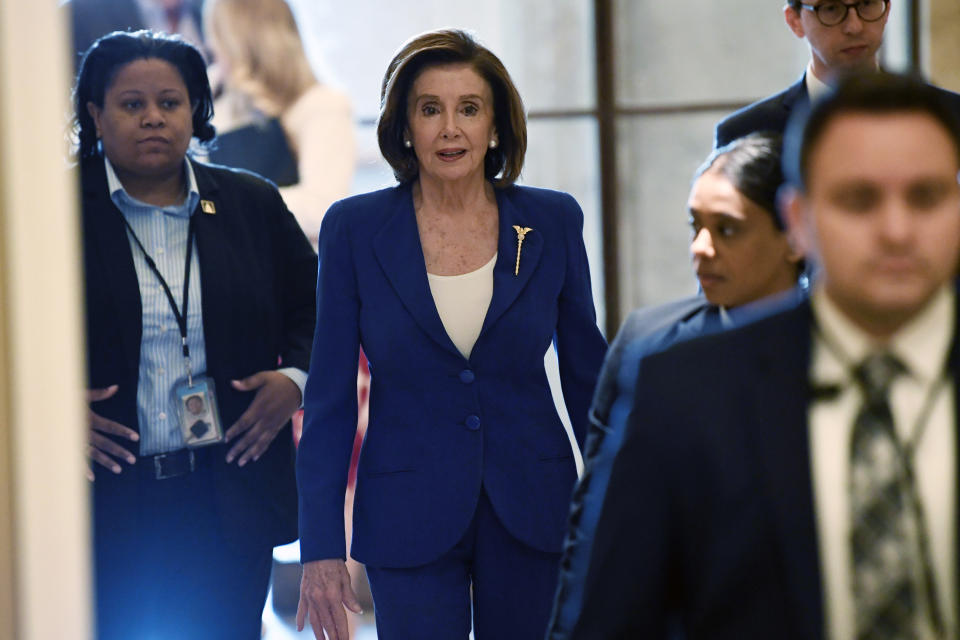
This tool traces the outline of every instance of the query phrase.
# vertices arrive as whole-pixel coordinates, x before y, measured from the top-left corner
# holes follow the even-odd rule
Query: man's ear
[[[796,187],[785,185],[778,191],[778,203],[786,228],[787,238],[792,251],[796,254],[798,260],[803,257],[808,257],[813,254],[815,248],[812,245],[813,233],[812,226],[813,222],[811,218],[807,199]]]
[[[792,7],[788,4],[785,5],[783,10],[786,23],[795,36],[802,39],[805,38],[805,31],[802,24],[801,15],[801,11]]]
[[[97,138],[101,138],[100,116],[102,111],[101,108],[91,101],[87,101],[86,106],[87,110],[94,123],[96,132]]]

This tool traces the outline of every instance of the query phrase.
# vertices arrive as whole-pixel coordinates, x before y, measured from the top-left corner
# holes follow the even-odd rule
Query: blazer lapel
[[[699,309],[693,314],[677,323],[675,335],[671,343],[679,342],[710,333],[714,333],[721,328],[718,309],[712,305],[706,304]],[[711,323],[717,326],[710,326]]]
[[[98,276],[105,279],[105,287],[114,300],[114,313],[126,362],[134,363],[132,369],[135,373],[139,367],[140,347],[142,332],[142,305],[139,285],[127,231],[122,219],[122,215],[110,199],[102,157],[88,161],[83,168],[84,221],[86,228],[84,238],[85,242],[98,258],[102,268]]]
[[[806,83],[806,72],[804,72],[798,81],[792,85],[784,96],[782,102],[783,108],[789,113],[794,109],[799,108],[809,103],[809,96]]]
[[[780,333],[790,338],[786,341],[769,341],[762,345],[754,383],[755,412],[753,440],[757,446],[756,454],[762,474],[762,485],[771,512],[789,594],[796,617],[784,624],[795,624],[800,631],[796,637],[822,639],[823,627],[822,594],[818,546],[810,466],[810,452],[807,423],[809,388],[810,335],[812,314],[808,303],[790,312]]]
[[[224,233],[223,226],[235,223],[230,211],[230,205],[224,201],[216,178],[200,163],[192,162],[194,172],[201,201],[207,200],[213,202],[215,214],[204,214],[200,202],[192,213],[196,240],[202,296],[201,301],[204,332],[204,348],[207,364],[207,373],[217,380],[223,375],[217,366],[229,361],[231,335],[222,328],[232,326],[231,319],[223,315],[233,306],[220,300],[221,296],[237,289],[224,285],[230,278],[243,276],[236,273],[235,260],[231,261],[231,246],[225,239],[228,235]]]
[[[427,335],[441,346],[462,358],[462,355],[447,334],[440,318],[430,289],[425,267],[425,261],[417,227],[410,186],[397,188],[398,201],[394,210],[373,240],[373,251],[387,278],[408,312]]]
[[[517,298],[537,268],[543,248],[542,230],[537,229],[536,216],[525,214],[516,208],[506,190],[496,190],[499,219],[498,255],[494,270],[493,295],[481,331],[481,336],[492,326]],[[518,232],[514,226],[531,229],[524,236],[522,247],[518,249]],[[519,254],[519,268],[516,274],[518,252]]]

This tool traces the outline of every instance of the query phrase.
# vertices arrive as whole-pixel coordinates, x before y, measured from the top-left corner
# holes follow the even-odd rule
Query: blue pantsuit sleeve
[[[606,350],[606,344],[597,327],[587,257],[582,235],[584,218],[580,207],[572,197],[566,196],[571,209],[571,214],[566,221],[567,267],[564,284],[559,296],[556,340],[562,391],[577,443],[582,448],[586,437],[589,408],[593,392]]]
[[[321,228],[318,252],[319,262],[316,297],[317,320],[304,407],[304,428],[297,455],[297,477],[299,489],[301,556],[303,562],[322,559],[346,557],[343,509],[349,463],[357,424],[356,372],[359,352],[359,302],[356,277],[351,252],[351,240],[345,222],[349,210],[336,204],[327,212]]]

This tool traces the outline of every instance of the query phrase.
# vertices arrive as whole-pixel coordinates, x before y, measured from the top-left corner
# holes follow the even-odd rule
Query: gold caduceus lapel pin
[[[520,260],[523,242],[526,234],[534,229],[527,227],[522,227],[518,225],[512,225],[517,234],[517,250],[514,275],[517,276],[519,271]]]

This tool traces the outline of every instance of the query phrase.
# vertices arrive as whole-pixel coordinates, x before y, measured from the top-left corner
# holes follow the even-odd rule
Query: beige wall
[[[940,86],[956,91],[960,91],[960,2],[956,0],[926,0],[925,5],[924,18],[921,28],[923,47],[924,66],[932,82]]]
[[[65,167],[63,135],[68,81],[67,35],[55,2],[4,0],[0,2],[0,327],[0,638],[21,640],[90,639],[88,488],[84,475],[84,415],[80,320],[80,271],[75,186]]]
[[[12,414],[7,390],[10,383],[7,373],[9,366],[6,346],[8,339],[5,305],[0,304],[0,638],[13,638],[15,633],[14,613],[15,609],[13,562],[14,553],[13,530],[11,457],[10,455]],[[0,301],[5,301],[7,287],[4,276],[7,271],[0,269]],[[0,152],[0,194],[5,193],[3,178],[5,174],[4,166],[6,159]],[[2,206],[0,207],[0,237],[6,236]],[[2,244],[0,244],[0,265],[5,264],[6,258]],[[5,148],[2,137],[0,137],[0,149]],[[2,96],[2,85],[0,85],[0,96]]]

